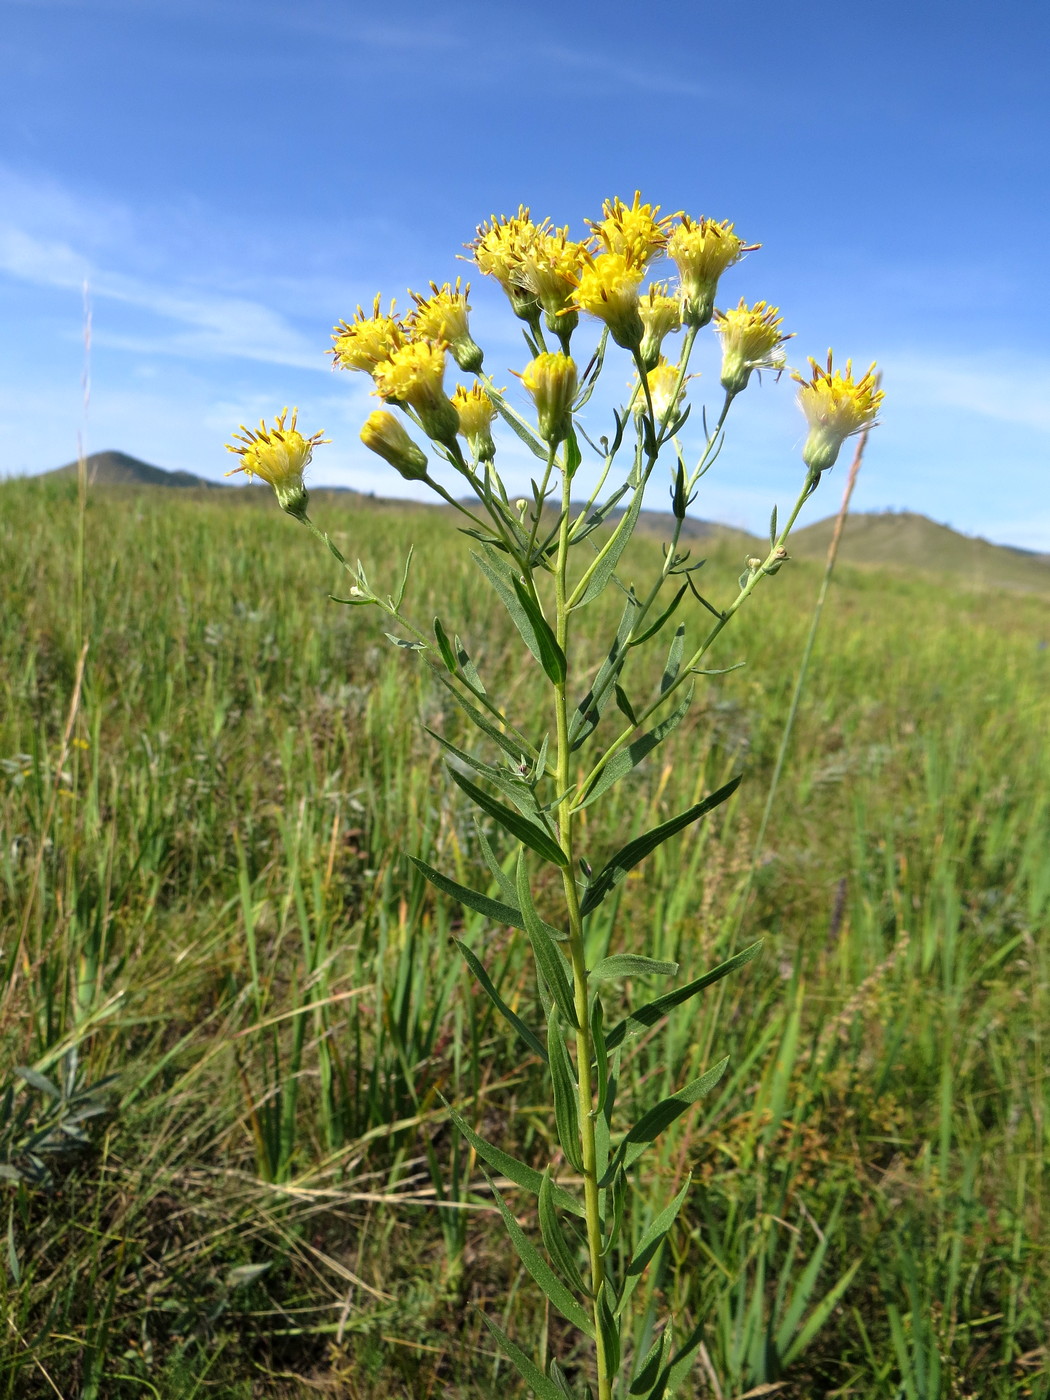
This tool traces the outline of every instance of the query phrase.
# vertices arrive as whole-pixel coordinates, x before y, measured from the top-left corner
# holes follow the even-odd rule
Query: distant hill
[[[184,488],[214,488],[224,484],[202,478],[190,472],[179,470],[171,471],[154,466],[123,452],[109,450],[91,454],[86,459],[88,479],[91,484],[116,485],[143,485]],[[79,464],[75,461],[41,475],[43,479],[76,478]]]
[[[1027,592],[1050,593],[1050,556],[963,535],[924,516],[908,512],[857,513],[847,518],[839,557],[847,563],[945,575],[978,588],[1001,588]],[[789,551],[798,558],[824,559],[834,527],[833,516],[792,533]]]

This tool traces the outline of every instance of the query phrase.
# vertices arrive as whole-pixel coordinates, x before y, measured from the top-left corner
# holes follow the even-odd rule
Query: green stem
[[[588,983],[581,911],[574,872],[572,804],[564,800],[559,807],[559,838],[569,862],[563,869],[563,884],[568,916],[569,952],[572,965],[577,1026],[576,1039],[578,1086],[578,1112],[584,1183],[586,1227],[592,1289],[598,1373],[598,1400],[611,1400],[612,1390],[598,1309],[598,1296],[604,1281],[604,1271],[594,1112],[594,1089],[591,1076],[593,1050],[588,1003]],[[567,653],[569,615],[566,577],[569,548],[571,483],[566,473],[563,483],[562,516],[555,573],[556,601],[556,635],[563,652]],[[568,731],[568,706],[566,681],[555,686],[557,737],[557,791],[569,791],[571,753]]]

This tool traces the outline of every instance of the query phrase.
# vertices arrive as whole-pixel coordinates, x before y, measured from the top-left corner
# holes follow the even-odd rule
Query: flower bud
[[[411,438],[400,421],[388,411],[374,410],[361,428],[360,439],[367,447],[379,455],[397,470],[404,479],[412,481],[425,479],[427,472],[427,458],[423,451]]]
[[[474,384],[469,389],[461,385],[457,387],[451,401],[458,413],[460,434],[466,438],[473,456],[479,461],[491,461],[495,456],[495,447],[491,433],[491,425],[497,411],[495,405],[480,384]]]
[[[373,375],[377,394],[385,400],[408,404],[415,410],[428,437],[449,446],[453,445],[459,429],[459,415],[444,393],[445,344],[426,341],[413,341],[394,351],[385,363],[377,365]]]
[[[833,369],[832,353],[829,349],[826,369],[821,368],[811,357],[812,378],[808,381],[796,372],[792,376],[801,386],[797,400],[807,419],[809,432],[801,454],[814,479],[834,465],[842,444],[847,437],[874,426],[884,397],[873,364],[861,380],[854,382],[851,361],[847,360],[844,373]]]
[[[661,358],[658,364],[645,376],[656,424],[667,422],[681,411],[685,395],[685,383],[679,384],[679,368]],[[635,402],[635,413],[641,415],[648,411],[648,403],[644,393],[639,393]]]
[[[771,369],[780,370],[784,368],[785,356],[782,348],[791,335],[781,335],[782,319],[778,315],[778,309],[760,301],[749,309],[742,298],[738,307],[727,312],[715,311],[715,329],[722,339],[723,353],[721,384],[733,396],[747,387],[752,370]]]
[[[702,327],[711,320],[719,280],[724,271],[739,260],[746,252],[755,250],[761,245],[746,245],[735,233],[733,224],[727,221],[719,223],[705,219],[695,222],[684,214],[679,224],[674,227],[667,240],[667,255],[678,265],[683,322],[688,326]]]
[[[447,282],[439,289],[434,282],[430,283],[432,296],[426,299],[413,292],[411,294],[417,305],[408,322],[413,335],[419,338],[447,344],[459,368],[472,373],[480,371],[483,361],[483,352],[469,335],[468,314],[470,308],[467,300],[470,290],[469,282],[463,291],[458,277],[454,289]]]
[[[613,340],[622,347],[631,350],[639,348],[643,335],[643,322],[640,314],[638,288],[643,275],[642,267],[633,266],[623,253],[609,252],[596,257],[585,252],[586,262],[578,278],[573,306],[602,320],[608,327]]]
[[[274,428],[268,429],[262,419],[257,433],[241,424],[241,432],[232,434],[242,445],[227,444],[227,450],[242,457],[242,463],[226,475],[242,471],[250,477],[257,475],[272,486],[281,508],[301,521],[306,519],[308,496],[303,479],[303,471],[311,459],[313,447],[327,441],[319,431],[306,439],[297,429],[297,408],[292,410],[291,422],[286,427],[287,409],[275,419]]]
[[[553,447],[566,438],[571,430],[571,412],[578,385],[576,365],[572,358],[562,353],[544,353],[532,360],[521,377],[524,386],[535,402],[540,437]]]

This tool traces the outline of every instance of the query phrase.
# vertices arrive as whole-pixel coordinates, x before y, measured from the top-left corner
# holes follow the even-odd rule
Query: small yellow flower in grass
[[[497,413],[495,405],[481,385],[476,383],[469,388],[458,385],[451,401],[459,416],[459,431],[466,439],[475,458],[480,461],[491,461],[495,455],[495,447],[491,433],[491,424]]]
[[[313,447],[327,441],[320,432],[305,438],[297,429],[297,408],[292,410],[291,422],[286,425],[288,411],[286,407],[269,430],[262,419],[256,432],[241,425],[241,432],[232,434],[242,445],[227,444],[227,449],[243,458],[240,465],[226,475],[242,471],[250,477],[258,475],[272,487],[282,508],[300,520],[305,520],[309,495],[303,483],[303,471],[311,459]]]
[[[726,312],[715,310],[715,329],[722,339],[723,353],[721,383],[728,393],[735,395],[745,389],[753,370],[769,369],[782,370],[785,363],[784,345],[793,334],[781,334],[783,322],[778,313],[780,309],[759,301],[750,309],[742,298],[737,307]]]
[[[538,230],[530,217],[530,209],[520,205],[517,215],[509,217],[493,215],[490,221],[477,226],[477,236],[467,247],[483,275],[494,277],[508,296],[515,314],[526,322],[534,323],[539,315],[536,295],[521,281],[520,270],[522,254],[536,236]]]
[[[457,278],[454,288],[447,282],[440,289],[434,282],[430,283],[432,295],[427,299],[414,292],[410,293],[416,303],[416,310],[411,313],[407,323],[413,335],[421,339],[447,343],[459,368],[469,372],[480,371],[483,361],[483,353],[470,336],[468,321],[470,284],[461,290],[461,280]]]
[[[711,320],[719,279],[726,269],[738,261],[746,252],[753,251],[762,245],[746,245],[734,231],[734,225],[727,221],[719,223],[702,218],[696,223],[685,214],[669,234],[666,247],[668,256],[675,262],[679,270],[683,323],[701,328]]]
[[[384,410],[377,410],[372,412],[362,428],[360,436],[362,442],[392,465],[407,480],[421,480],[427,476],[427,459],[425,454],[411,438],[400,421],[392,414]]]
[[[425,431],[434,440],[450,446],[454,443],[459,424],[458,415],[444,392],[443,384],[446,356],[444,344],[425,341],[412,341],[395,350],[385,362],[377,365],[373,374],[378,395],[385,400],[409,405],[415,410]]]
[[[643,327],[643,334],[639,350],[640,357],[646,370],[652,370],[659,362],[661,345],[666,335],[681,328],[681,307],[678,297],[670,295],[670,289],[667,283],[653,283],[640,298],[639,311]]]
[[[522,285],[534,295],[546,314],[548,327],[562,336],[570,335],[578,320],[570,305],[586,255],[584,245],[568,238],[568,227],[551,229],[546,222],[536,230],[533,240],[522,250],[517,274]]]
[[[658,425],[668,421],[681,411],[685,396],[685,379],[675,393],[678,384],[679,368],[661,357],[657,365],[647,373],[646,379],[655,420]],[[648,411],[648,405],[644,393],[638,393],[635,402],[635,414],[642,415]]]
[[[332,353],[335,366],[351,370],[361,370],[372,373],[378,364],[385,362],[393,351],[404,343],[403,329],[396,318],[393,301],[388,315],[381,311],[381,297],[377,294],[370,317],[359,305],[352,323],[342,321],[334,328]]]
[[[624,253],[608,252],[595,257],[585,252],[585,264],[578,278],[573,306],[604,321],[614,341],[625,349],[634,350],[640,346],[644,330],[639,305],[639,287],[643,274],[643,267],[633,265]]]
[[[797,399],[809,425],[809,433],[803,448],[803,459],[814,476],[832,467],[846,438],[875,425],[884,395],[878,384],[874,362],[860,381],[854,382],[851,361],[847,360],[844,373],[833,369],[832,353],[829,349],[826,370],[810,357],[812,378],[807,380],[797,373],[791,375],[801,386]]]
[[[571,412],[578,385],[577,368],[572,358],[562,353],[544,353],[532,360],[520,377],[525,388],[533,398],[536,408],[540,437],[553,447],[566,438],[571,430]]]
[[[657,219],[660,205],[641,204],[640,191],[636,191],[630,207],[618,198],[602,203],[603,218],[599,221],[586,220],[595,237],[607,252],[622,254],[634,266],[643,269],[664,249],[671,216]]]

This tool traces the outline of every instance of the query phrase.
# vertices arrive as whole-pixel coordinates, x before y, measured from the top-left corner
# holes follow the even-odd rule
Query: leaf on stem
[[[528,593],[518,576],[501,561],[493,557],[491,550],[486,550],[485,556],[472,552],[472,557],[491,585],[494,591],[503,603],[523,640],[550,679],[557,684],[564,680],[566,672],[566,660],[552,630],[535,601]]]
[[[451,642],[446,633],[439,617],[434,618],[433,628],[441,656],[447,670],[454,675],[457,669],[456,657]]]
[[[592,1340],[595,1335],[592,1320],[584,1309],[525,1234],[503,1199],[501,1194],[486,1174],[488,1180],[508,1233],[523,1265],[551,1303],[571,1323]]]
[[[644,956],[631,954],[615,954],[600,960],[588,974],[590,981],[605,981],[634,976],[675,976],[679,969],[679,963],[655,960]]]
[[[651,1261],[674,1222],[688,1193],[691,1183],[691,1176],[676,1196],[653,1220],[643,1234],[627,1268],[617,1310],[622,1313],[645,1269]]]
[[[687,1001],[706,988],[756,957],[762,947],[762,939],[748,947],[700,977],[636,1009],[607,1033],[606,1040],[607,1047],[611,1050],[621,1045],[626,1038],[632,1038],[650,1028],[671,1010]]]
[[[632,841],[618,851],[586,888],[581,905],[581,914],[587,915],[597,908],[616,885],[622,881],[630,870],[661,844],[726,801],[735,791],[741,780],[740,774],[715,792],[677,816]]]
[[[536,748],[522,736],[515,734],[508,734],[501,730],[478,709],[463,697],[449,679],[442,675],[440,671],[434,671],[435,676],[446,688],[455,701],[465,712],[477,728],[486,734],[506,753],[515,760],[519,760],[523,751],[530,758],[536,758]]]
[[[560,1143],[567,1159],[576,1171],[584,1171],[580,1143],[580,1129],[577,1099],[578,1085],[565,1042],[563,1025],[556,1007],[548,1020],[548,1054],[553,1090],[556,1127]]]
[[[583,607],[602,593],[610,580],[636,526],[643,500],[643,490],[638,487],[628,509],[618,522],[612,535],[602,548],[574,591],[570,604],[571,609]]]
[[[691,685],[683,701],[674,712],[648,732],[614,755],[600,771],[594,784],[580,801],[574,804],[573,810],[578,811],[593,802],[636,766],[669,735],[676,729],[687,712],[691,702],[693,692]],[[634,722],[633,711],[628,717]]]
[[[533,1391],[538,1400],[565,1400],[565,1394],[556,1383],[547,1377],[525,1353],[482,1311],[481,1316],[485,1324],[505,1354],[511,1361],[527,1384]]]
[[[564,1229],[557,1215],[552,1188],[549,1166],[543,1173],[538,1203],[538,1216],[542,1237],[549,1256],[570,1287],[579,1293],[589,1296],[589,1292],[583,1279],[577,1260],[579,1238],[575,1233],[572,1243],[567,1240]]]
[[[448,771],[454,782],[483,810],[519,841],[553,864],[564,867],[569,864],[568,858],[557,842],[546,830],[514,810],[499,802],[456,770],[449,766]]]
[[[680,668],[684,645],[685,629],[684,624],[680,624],[676,630],[669,652],[667,661],[660,685],[661,693],[665,693],[676,680]]]
[[[480,1158],[495,1170],[518,1186],[538,1196],[542,1183],[542,1174],[498,1147],[488,1143],[477,1134],[457,1111],[446,1104],[452,1121]],[[584,1205],[561,1187],[552,1184],[552,1194],[555,1205],[582,1218],[586,1217]]]
[[[503,1000],[483,965],[470,948],[460,940],[456,939],[455,943],[476,979],[495,1007],[513,1028],[528,1047],[546,1063],[548,1058],[546,1050],[542,1043],[534,1033]]]
[[[658,1136],[685,1111],[714,1088],[725,1073],[729,1060],[728,1055],[704,1074],[648,1110],[634,1127],[625,1134],[607,1171],[601,1185],[608,1185],[621,1169],[625,1172]]]
[[[550,933],[550,926],[540,919],[532,899],[523,853],[519,853],[516,886],[524,925],[532,946],[538,968],[567,1025],[575,1029],[577,1024],[575,1007],[566,960]]]

